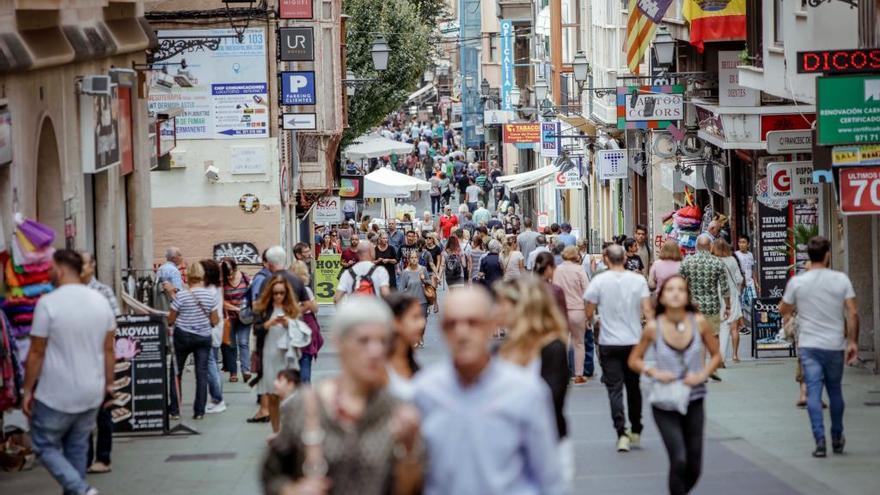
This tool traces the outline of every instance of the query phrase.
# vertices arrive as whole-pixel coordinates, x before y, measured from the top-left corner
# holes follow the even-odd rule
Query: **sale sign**
[[[844,168],[840,170],[840,209],[843,214],[880,214],[880,167],[856,167],[854,168]]]

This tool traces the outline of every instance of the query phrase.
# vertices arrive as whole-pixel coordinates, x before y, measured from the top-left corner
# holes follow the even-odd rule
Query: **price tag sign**
[[[880,167],[857,167],[840,169],[840,204],[841,212],[845,214],[880,214]]]

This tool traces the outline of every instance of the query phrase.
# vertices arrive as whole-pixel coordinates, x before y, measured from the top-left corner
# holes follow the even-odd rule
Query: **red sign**
[[[855,167],[840,169],[840,209],[843,214],[880,214],[880,167]]]
[[[313,19],[313,0],[279,0],[279,18],[284,19]]]
[[[796,130],[811,129],[812,125],[816,118],[815,113],[807,113],[803,114],[761,115],[761,140],[765,141],[767,137],[767,133],[771,131]]]
[[[120,156],[120,174],[124,176],[134,171],[132,131],[131,104],[131,88],[124,86],[118,86],[118,104],[119,108],[118,125]]]
[[[540,123],[521,123],[517,124],[505,124],[502,126],[503,132],[503,141],[507,144],[521,144],[536,143],[540,142]]]
[[[872,72],[880,70],[880,49],[831,50],[797,52],[797,73],[849,73]]]

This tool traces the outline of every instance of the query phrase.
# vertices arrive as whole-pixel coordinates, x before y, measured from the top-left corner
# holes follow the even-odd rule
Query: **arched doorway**
[[[61,171],[56,134],[50,118],[45,117],[41,126],[37,157],[36,196],[36,204],[37,220],[53,228],[56,232],[56,248],[65,246],[64,223],[64,200],[63,196]]]

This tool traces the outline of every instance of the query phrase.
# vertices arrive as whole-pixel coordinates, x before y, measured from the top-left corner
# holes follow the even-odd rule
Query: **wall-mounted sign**
[[[811,152],[813,143],[811,130],[807,129],[805,130],[795,130],[771,131],[767,133],[766,138],[768,153],[773,154],[788,153]]]
[[[81,94],[80,99],[81,156],[83,173],[96,173],[101,172],[119,164],[120,158],[118,119],[118,107],[117,86],[113,84],[108,95],[99,94],[95,95]]]
[[[813,183],[812,178],[813,167],[811,162],[805,161],[797,162],[776,162],[768,163],[767,167],[768,189],[769,194],[775,198],[792,200],[797,199],[817,198],[819,194],[819,186]]]
[[[600,150],[596,152],[596,156],[598,177],[600,180],[623,179],[627,179],[628,163],[628,152],[623,148],[618,150]]]
[[[12,133],[12,121],[11,112],[6,108],[0,109],[0,165],[6,164],[11,162],[13,158]]]
[[[512,21],[507,19],[502,19],[499,24],[500,33],[501,67],[501,109],[507,111],[513,111],[513,105],[510,97],[511,91],[515,84],[514,69],[515,62],[514,55],[514,30]]]
[[[315,224],[326,225],[337,224],[342,221],[342,217],[341,200],[339,196],[331,196],[322,198],[317,201],[313,210],[313,220]]]
[[[166,155],[176,147],[177,139],[176,117],[165,120],[161,120],[156,123],[157,145],[157,156],[161,157]]]
[[[816,115],[811,112],[806,114],[792,114],[770,115],[762,115],[760,120],[761,128],[761,140],[767,140],[767,133],[774,131],[797,130],[807,130],[811,129],[813,123],[816,119]]]
[[[283,106],[306,105],[316,105],[316,96],[315,71],[290,71],[280,73],[281,84],[280,99],[279,104]]]
[[[241,196],[238,203],[243,212],[248,213],[254,213],[258,211],[260,206],[260,201],[254,194],[250,193],[246,193]]]
[[[618,128],[625,129],[665,129],[672,123],[682,120],[684,116],[684,86],[680,85],[670,86],[626,86],[617,88],[617,106]]]
[[[840,209],[843,214],[880,214],[880,167],[856,167],[840,169]]]
[[[855,166],[880,165],[880,145],[865,145],[861,146],[834,146],[831,153],[832,166]]]
[[[284,61],[314,61],[314,31],[313,27],[283,27],[278,29],[279,56],[279,60]]]
[[[224,258],[232,258],[239,265],[261,265],[262,263],[260,252],[254,244],[249,242],[226,242],[215,244],[213,248],[213,259],[219,262]]]
[[[342,175],[340,179],[339,196],[345,199],[362,200],[364,192],[363,189],[364,184],[363,180],[363,176],[357,175]]]
[[[279,0],[279,19],[313,19],[313,0]]]
[[[844,144],[863,144],[880,143],[880,75],[827,76],[816,78],[816,104],[818,116],[817,129],[817,144],[824,146]]]
[[[760,103],[760,91],[754,89],[741,86],[738,81],[738,71],[737,67],[740,63],[740,52],[736,51],[720,51],[718,55],[719,99],[719,103],[721,107],[756,106]]]
[[[760,297],[781,297],[788,279],[790,271],[790,252],[787,245],[790,220],[789,210],[786,206],[778,210],[759,202],[758,206],[759,262]]]
[[[514,116],[512,111],[502,110],[484,110],[484,125],[492,125],[507,124],[511,120],[513,120]]]
[[[268,164],[268,154],[265,146],[258,145],[256,146],[234,146],[230,148],[230,170],[232,175],[264,174],[267,172]]]
[[[576,167],[561,172],[557,172],[555,175],[555,179],[554,183],[556,189],[583,189],[583,183],[580,170]]]
[[[526,144],[539,143],[541,134],[539,123],[519,123],[517,124],[507,124],[502,126],[503,142],[507,144]]]
[[[286,113],[282,115],[282,125],[284,130],[291,130],[295,131],[300,130],[317,130],[316,117],[316,113]]]
[[[826,50],[797,52],[797,73],[833,73],[838,74],[849,73],[872,72],[880,71],[880,48],[872,48],[868,49]]]
[[[559,157],[561,150],[561,122],[557,121],[553,121],[549,122],[540,122],[541,136],[541,141],[540,154],[545,157],[552,158]]]

